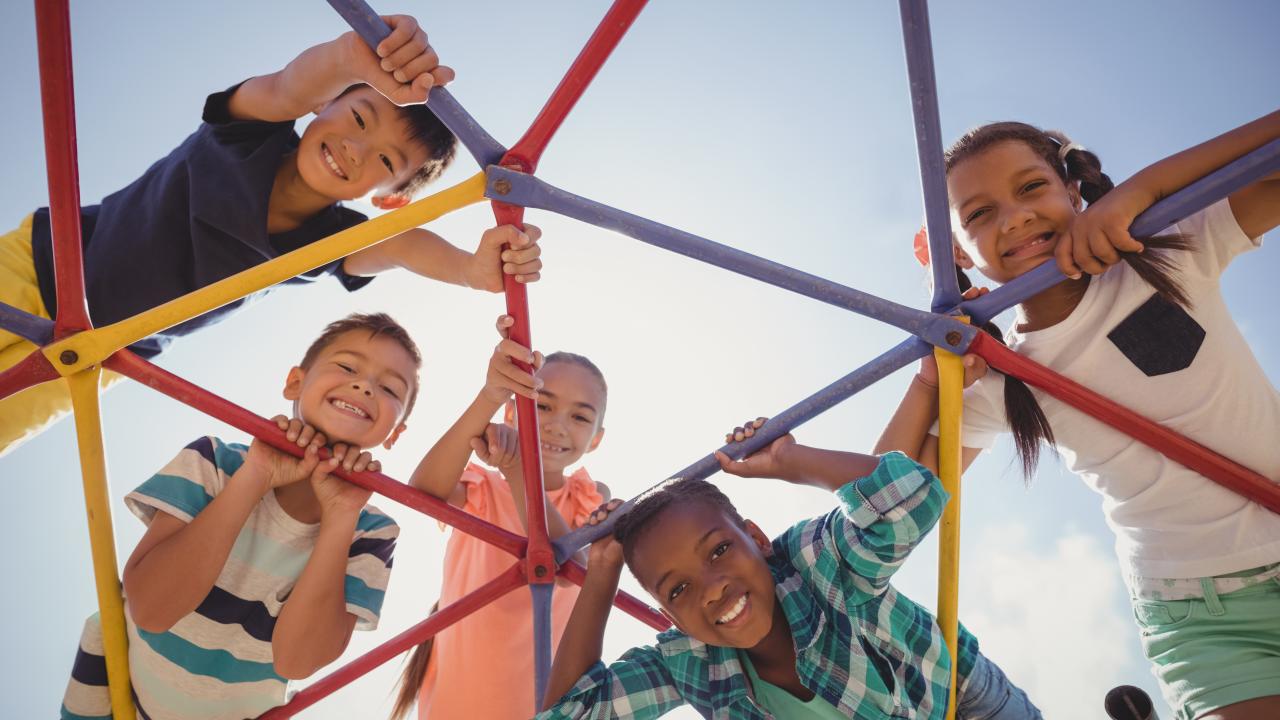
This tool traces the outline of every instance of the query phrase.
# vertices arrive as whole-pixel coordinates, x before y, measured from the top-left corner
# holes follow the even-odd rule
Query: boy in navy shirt
[[[199,129],[127,187],[81,210],[87,300],[95,327],[117,322],[365,221],[367,217],[338,203],[371,194],[374,206],[390,210],[407,204],[415,191],[439,176],[454,156],[455,138],[423,105],[432,86],[452,80],[454,71],[443,65],[412,16],[390,16],[393,32],[372,51],[353,31],[306,50],[278,72],[249,79],[207,99]],[[503,226],[485,232],[475,253],[463,251],[428,230],[414,229],[286,282],[306,284],[331,274],[350,291],[366,285],[373,275],[398,266],[437,280],[496,292],[501,290],[503,269],[522,283],[539,279],[538,228]],[[43,207],[0,239],[0,302],[48,319],[56,314],[49,214]],[[70,406],[65,384],[51,381],[0,400],[0,457],[65,414]],[[218,321],[245,302],[241,299],[133,344],[130,349],[148,359],[162,352],[174,338]],[[0,328],[0,373],[27,356],[35,346]],[[316,116],[299,137],[293,121],[314,111]],[[120,377],[107,371],[104,385]]]

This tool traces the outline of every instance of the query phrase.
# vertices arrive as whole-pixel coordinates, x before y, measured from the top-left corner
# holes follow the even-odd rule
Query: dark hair
[[[390,720],[401,720],[406,717],[414,705],[424,681],[427,667],[433,649],[434,636],[416,646],[407,660],[406,665],[396,686],[398,690],[395,702],[390,715]],[[429,616],[435,614],[439,608],[439,600],[430,609]]]
[[[415,403],[419,387],[419,379],[416,371],[421,368],[422,360],[420,351],[406,330],[386,313],[354,313],[339,320],[330,323],[307,349],[299,365],[304,370],[309,369],[314,363],[318,356],[340,336],[351,331],[366,331],[373,337],[384,336],[397,342],[410,356],[416,369],[405,405],[404,418],[407,418]]]
[[[1101,170],[1100,159],[1093,153],[1077,146],[1067,152],[1064,159],[1059,154],[1062,148],[1070,145],[1070,140],[1060,132],[1043,130],[1022,122],[996,122],[979,127],[966,133],[944,153],[945,167],[948,173],[961,162],[1001,142],[1022,142],[1047,163],[1067,186],[1078,185],[1081,197],[1088,203],[1094,203],[1114,187],[1112,180]],[[1031,391],[1022,381],[1006,375],[1004,387],[1004,401],[1007,419],[1026,478],[1030,478],[1038,462],[1041,439],[1053,446],[1054,438],[1050,424]],[[1150,251],[1189,251],[1192,247],[1189,237],[1175,234],[1136,238],[1147,250],[1141,253],[1121,253],[1122,259],[1166,301],[1189,308],[1190,302],[1175,274],[1176,265],[1167,253]],[[989,321],[982,328],[1003,344],[1002,332]],[[958,265],[956,269],[962,292],[972,284]]]
[[[656,525],[655,519],[674,504],[702,503],[712,505],[738,526],[745,527],[745,521],[731,501],[713,484],[704,480],[676,478],[667,481],[647,491],[638,497],[630,510],[618,518],[614,527],[614,537],[623,546],[624,559],[628,566],[632,565],[634,549],[639,540]]]
[[[585,356],[565,351],[556,351],[545,357],[543,366],[556,362],[560,362],[577,365],[585,369],[598,380],[604,393],[604,405],[599,409],[597,421],[602,427],[607,403],[608,387],[602,372],[592,361]]]
[[[408,125],[410,138],[428,151],[428,160],[397,188],[395,192],[411,197],[425,185],[437,179],[452,162],[456,153],[457,140],[450,130],[445,126],[425,104],[396,106],[399,119]],[[338,97],[368,86],[362,83],[347,87]]]

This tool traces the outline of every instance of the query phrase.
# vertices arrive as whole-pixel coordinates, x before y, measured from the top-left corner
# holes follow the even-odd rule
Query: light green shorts
[[[1211,582],[1204,583],[1205,597],[1168,601],[1132,598],[1136,621],[1141,631],[1141,642],[1166,699],[1180,720],[1190,720],[1206,712],[1247,700],[1280,694],[1280,578],[1270,578],[1257,585],[1221,595],[1216,593]]]

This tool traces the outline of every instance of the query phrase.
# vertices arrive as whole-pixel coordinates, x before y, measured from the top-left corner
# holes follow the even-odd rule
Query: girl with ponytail
[[[1279,111],[1152,165],[1117,187],[1103,171],[1098,157],[1061,134],[1014,121],[989,124],[965,134],[945,154],[957,273],[974,268],[993,282],[1005,283],[1047,261],[1057,262],[1067,279],[1016,306],[1016,321],[1002,340],[1016,351],[1280,483],[1280,395],[1269,381],[1228,312],[1220,290],[1220,275],[1235,256],[1260,246],[1262,235],[1280,224],[1280,173],[1257,181],[1154,237],[1132,238],[1127,229],[1151,204],[1239,157],[1280,137]],[[1069,468],[1102,496],[1145,650],[1168,701],[1181,718],[1280,718],[1280,517],[1063,403],[986,368],[980,358],[968,356],[965,394],[963,463],[965,467],[1004,430],[1012,433],[1027,478],[1034,472],[1042,440],[1060,452]],[[937,438],[928,433],[937,413],[936,370],[931,358],[924,361],[881,443],[889,446],[909,428],[906,451],[930,467],[937,467]]]

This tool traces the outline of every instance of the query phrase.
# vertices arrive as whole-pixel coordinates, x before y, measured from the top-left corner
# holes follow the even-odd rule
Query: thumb
[[[483,461],[487,460],[489,455],[489,448],[488,444],[484,439],[477,437],[473,437],[470,441],[470,446],[477,456]]]

